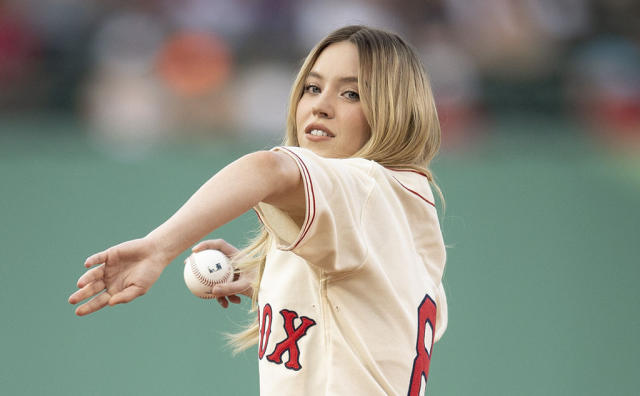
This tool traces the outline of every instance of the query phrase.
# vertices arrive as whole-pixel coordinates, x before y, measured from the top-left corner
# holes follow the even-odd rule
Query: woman
[[[236,160],[208,180],[171,218],[143,238],[125,242],[89,257],[84,265],[91,268],[78,281],[79,290],[68,299],[73,304],[92,297],[75,311],[83,316],[109,305],[126,303],[145,293],[171,261],[196,241],[254,207],[263,224],[263,234],[241,253],[221,240],[202,242],[193,249],[216,248],[233,257],[239,273],[235,281],[212,289],[222,306],[239,301],[237,294],[251,295],[257,314],[255,324],[232,340],[239,350],[258,343],[261,394],[269,395],[418,394],[426,384],[433,342],[440,338],[447,324],[446,300],[441,281],[445,260],[445,251],[431,189],[433,178],[427,167],[439,149],[440,129],[429,83],[415,53],[397,35],[361,26],[347,26],[328,35],[309,54],[298,75],[291,93],[285,145],[269,151],[254,152]]]

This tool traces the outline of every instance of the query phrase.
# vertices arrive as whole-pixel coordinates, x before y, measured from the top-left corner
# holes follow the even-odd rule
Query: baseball
[[[184,279],[187,286],[192,293],[197,296],[204,299],[214,298],[211,291],[214,285],[227,282],[233,279],[234,271],[227,256],[217,250],[205,250],[191,254],[185,261],[184,272]]]

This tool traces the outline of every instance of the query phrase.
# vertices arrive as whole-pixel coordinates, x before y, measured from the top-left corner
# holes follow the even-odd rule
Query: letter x
[[[294,319],[299,318],[296,312],[284,309],[279,312],[284,317],[284,328],[286,332],[287,338],[276,345],[274,352],[267,356],[268,360],[277,364],[282,364],[282,356],[285,351],[288,351],[289,358],[284,367],[297,371],[301,369],[301,366],[299,360],[300,351],[297,343],[299,339],[303,337],[309,328],[316,324],[314,320],[307,317],[301,317],[302,323],[296,329],[294,326]]]

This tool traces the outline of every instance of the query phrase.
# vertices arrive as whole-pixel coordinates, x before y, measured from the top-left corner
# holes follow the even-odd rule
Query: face
[[[303,94],[297,106],[296,113],[297,136],[300,147],[306,148],[323,157],[338,158],[345,158],[354,154],[366,143],[370,136],[370,129],[364,115],[358,92],[358,79],[359,61],[357,49],[354,44],[345,41],[332,44],[325,48],[316,61],[305,81]]]

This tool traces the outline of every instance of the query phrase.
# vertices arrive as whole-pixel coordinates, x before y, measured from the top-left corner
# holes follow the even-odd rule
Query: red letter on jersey
[[[258,353],[259,359],[262,359],[265,353],[269,338],[271,329],[272,319],[272,309],[270,305],[266,304],[263,309],[262,317],[261,322],[260,329],[260,333],[259,348]],[[265,333],[265,328],[267,317],[268,319],[268,327],[266,327],[266,336]],[[258,310],[258,316],[260,319],[260,313]]]
[[[408,396],[418,396],[420,392],[423,378],[425,387],[427,381],[434,335],[435,330],[436,310],[436,305],[429,295],[426,295],[418,308],[418,334],[416,346],[416,357],[414,360],[413,369],[411,377],[411,381],[409,387]],[[425,336],[429,336],[429,340],[425,340]]]
[[[304,336],[309,328],[317,323],[314,320],[304,316],[300,318],[302,322],[298,328],[294,328],[294,320],[299,316],[295,312],[284,309],[279,312],[284,317],[284,328],[288,337],[276,345],[274,352],[267,357],[268,360],[277,364],[282,363],[282,356],[285,351],[288,351],[289,359],[285,365],[289,369],[296,370],[300,370],[301,366],[299,360],[299,356],[300,352],[297,343],[300,338]]]

